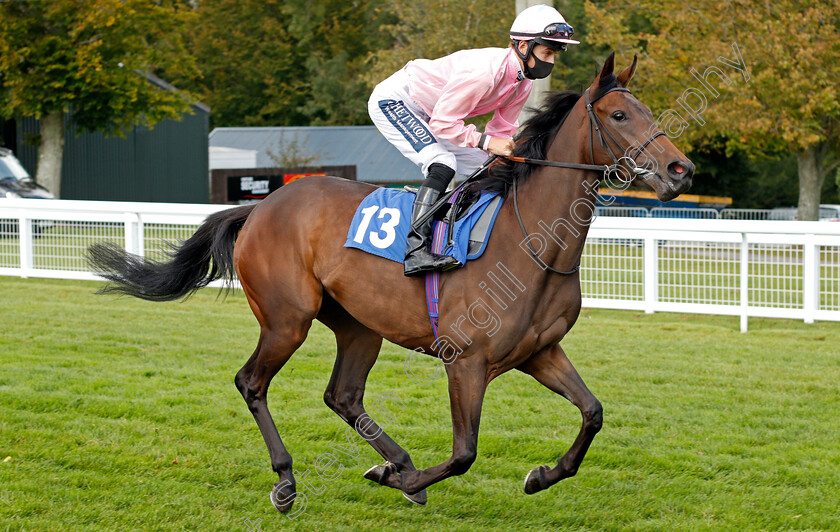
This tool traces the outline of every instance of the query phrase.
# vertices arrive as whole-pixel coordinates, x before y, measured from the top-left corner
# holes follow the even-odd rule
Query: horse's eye
[[[615,111],[617,112],[613,113],[612,118],[617,121],[623,121],[627,119],[626,115],[623,112],[619,111]]]

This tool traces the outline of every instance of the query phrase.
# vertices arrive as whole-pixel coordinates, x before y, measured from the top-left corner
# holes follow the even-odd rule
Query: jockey
[[[405,275],[461,266],[454,258],[430,253],[432,218],[417,226],[416,220],[427,212],[445,190],[456,172],[469,175],[483,163],[488,152],[498,155],[511,155],[514,145],[512,138],[518,128],[518,117],[530,93],[534,80],[549,76],[554,65],[555,52],[566,50],[566,44],[580,44],[571,38],[573,29],[558,11],[546,5],[536,5],[526,9],[517,16],[510,30],[510,47],[463,50],[435,60],[419,59],[408,62],[403,68],[375,87],[368,104],[370,117],[382,134],[410,160],[419,166],[426,177],[415,198],[405,257]],[[495,113],[481,133],[473,125],[465,125],[464,119],[491,112]]]

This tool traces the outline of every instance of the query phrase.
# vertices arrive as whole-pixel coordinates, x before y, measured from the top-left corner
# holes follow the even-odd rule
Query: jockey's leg
[[[455,169],[457,174],[464,176],[468,176],[472,175],[474,171],[484,164],[489,156],[487,152],[478,148],[462,147],[445,140],[439,139],[442,148],[454,155],[456,163]]]
[[[416,224],[416,220],[427,212],[445,190],[454,176],[456,170],[461,170],[464,162],[453,150],[464,151],[450,143],[434,136],[428,122],[429,118],[421,107],[412,100],[408,87],[408,79],[404,71],[399,71],[375,87],[368,103],[368,111],[374,124],[387,140],[399,150],[401,154],[417,165],[426,177],[415,199],[412,216],[412,227],[409,233],[406,250],[405,275],[411,275],[433,270],[446,269],[459,266],[457,259],[432,254],[429,249],[433,224],[431,219],[421,224]],[[467,166],[473,163],[474,155],[465,159],[469,161]],[[473,169],[481,165],[480,159]]]
[[[432,253],[430,249],[432,239],[433,217],[429,217],[425,222],[417,223],[418,218],[427,213],[445,190],[456,171],[443,164],[435,163],[430,165],[427,178],[418,191],[414,202],[411,220],[411,228],[407,237],[405,264],[405,275],[412,275],[428,271],[448,269],[459,265],[458,261],[452,257]]]

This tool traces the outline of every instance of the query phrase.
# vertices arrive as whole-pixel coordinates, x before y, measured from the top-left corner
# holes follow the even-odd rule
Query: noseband
[[[513,162],[574,169],[600,171],[605,176],[612,171],[618,169],[623,159],[629,159],[633,164],[632,171],[636,175],[648,172],[636,164],[636,158],[659,136],[665,135],[664,131],[658,131],[651,136],[637,149],[632,157],[617,157],[609,143],[607,137],[616,147],[621,146],[605,127],[603,123],[594,111],[593,104],[606,95],[616,91],[631,93],[629,89],[621,87],[615,87],[590,100],[590,92],[588,87],[584,94],[585,106],[589,119],[589,140],[591,164],[568,163],[509,156],[504,157]],[[514,209],[520,226],[526,239],[527,246],[536,262],[544,269],[560,275],[570,275],[578,272],[580,268],[580,263],[568,271],[561,271],[553,268],[543,261],[532,247],[528,233],[524,226],[518,207],[517,196],[517,182],[515,178],[512,184],[514,204]],[[594,139],[593,128],[598,135],[601,145],[605,147],[613,160],[613,165],[594,165]]]

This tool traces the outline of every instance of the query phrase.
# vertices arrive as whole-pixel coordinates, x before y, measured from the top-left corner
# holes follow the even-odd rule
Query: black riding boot
[[[408,276],[428,271],[449,269],[460,265],[459,261],[449,256],[434,254],[430,252],[432,237],[433,217],[429,217],[423,224],[416,225],[416,220],[429,210],[442,193],[423,184],[418,191],[414,202],[410,230],[407,239],[406,255],[404,264],[405,268],[405,275]]]

